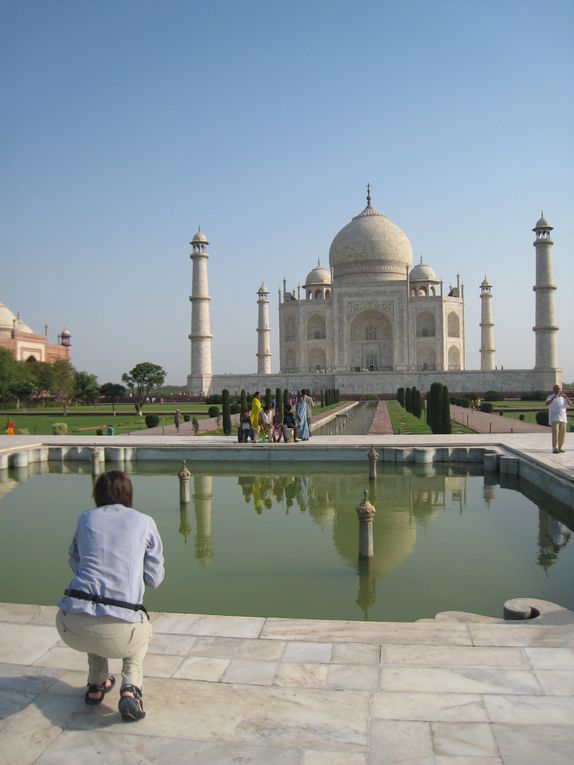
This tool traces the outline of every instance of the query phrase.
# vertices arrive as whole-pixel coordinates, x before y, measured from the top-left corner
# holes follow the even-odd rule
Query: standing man
[[[569,399],[566,395],[557,384],[553,386],[553,392],[546,399],[545,403],[549,408],[549,421],[552,431],[552,449],[553,453],[560,453],[564,452],[563,446],[564,442],[567,420],[567,408],[572,405]]]

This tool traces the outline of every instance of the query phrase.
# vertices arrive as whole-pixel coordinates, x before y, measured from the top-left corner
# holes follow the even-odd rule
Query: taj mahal
[[[486,277],[480,285],[481,317],[481,370],[465,369],[465,294],[459,275],[446,289],[431,266],[421,261],[413,265],[412,246],[405,232],[372,205],[370,187],[367,187],[367,206],[336,234],[329,249],[329,267],[322,266],[320,256],[301,286],[288,292],[285,280],[279,294],[279,372],[272,372],[270,333],[269,291],[263,283],[257,291],[257,371],[251,374],[212,374],[207,238],[200,229],[192,239],[191,334],[191,369],[186,387],[193,396],[220,392],[226,387],[232,394],[266,388],[311,389],[339,388],[341,395],[392,394],[401,386],[415,386],[424,392],[437,379],[454,393],[494,391],[515,392],[549,389],[562,378],[557,359],[557,332],[552,257],[551,226],[543,215],[533,227],[535,254],[535,369],[497,369],[495,359],[492,285]]]

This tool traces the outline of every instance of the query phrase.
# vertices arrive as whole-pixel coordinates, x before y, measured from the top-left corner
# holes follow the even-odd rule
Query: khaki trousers
[[[566,423],[561,421],[551,421],[552,437],[552,446],[553,450],[561,450],[564,444],[566,427]]]
[[[143,682],[143,662],[152,633],[151,624],[146,615],[141,613],[142,621],[131,623],[108,617],[96,617],[84,614],[70,614],[60,609],[56,618],[56,626],[62,640],[73,649],[88,653],[88,684],[102,684],[109,676],[108,658],[119,658],[123,659],[121,687],[133,685],[141,689]]]

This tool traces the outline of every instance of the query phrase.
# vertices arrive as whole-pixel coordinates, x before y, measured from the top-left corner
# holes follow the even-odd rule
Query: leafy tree
[[[22,403],[29,403],[34,396],[38,394],[38,386],[34,376],[26,363],[18,363],[16,367],[15,375],[9,388],[8,393],[9,397],[17,399],[16,400],[18,410]]]
[[[122,374],[122,380],[133,393],[135,407],[138,414],[142,413],[143,404],[145,400],[153,390],[163,385],[166,375],[166,373],[161,366],[148,362],[143,362],[138,364],[128,373]]]
[[[119,384],[111,383],[104,383],[100,388],[100,396],[103,400],[112,404],[113,415],[116,416],[116,403],[126,396],[127,388]]]
[[[84,404],[94,403],[99,399],[100,391],[97,381],[97,377],[95,375],[85,372],[80,371],[76,373],[74,395],[74,399]]]
[[[0,397],[4,400],[15,379],[17,367],[16,363],[10,352],[4,348],[0,348]]]
[[[55,375],[56,371],[53,364],[45,362],[39,362],[35,360],[29,360],[24,362],[20,362],[26,370],[32,377],[36,385],[38,395],[52,393],[56,384]]]
[[[58,359],[51,364],[53,375],[52,386],[50,391],[59,403],[63,404],[64,415],[67,415],[70,401],[73,397],[75,388],[76,372],[71,363],[65,359]]]

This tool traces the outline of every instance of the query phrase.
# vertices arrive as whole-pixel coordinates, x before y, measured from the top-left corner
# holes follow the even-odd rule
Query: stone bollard
[[[377,475],[377,466],[378,454],[373,444],[368,454],[369,464],[369,479],[372,481],[376,479]]]
[[[190,483],[191,473],[187,467],[185,460],[182,463],[182,467],[179,473],[180,499],[180,503],[187,504],[191,502],[190,487]]]
[[[368,501],[368,491],[365,489],[363,499],[356,509],[357,514],[359,521],[359,559],[368,559],[374,557],[373,532],[373,521],[376,510],[374,506]]]
[[[13,462],[13,467],[29,467],[29,451],[22,451],[14,453]]]

